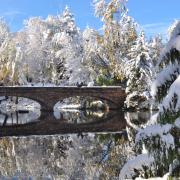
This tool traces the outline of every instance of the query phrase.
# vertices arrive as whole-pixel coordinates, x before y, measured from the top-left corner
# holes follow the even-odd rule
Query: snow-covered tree
[[[164,121],[174,122],[180,115],[180,95],[179,91],[180,87],[180,21],[176,21],[174,25],[172,26],[171,31],[169,42],[167,44],[161,56],[160,60],[158,64],[160,69],[160,71],[157,75],[157,77],[153,84],[152,89],[152,94],[160,104],[160,119]]]
[[[64,59],[65,68],[65,76],[67,79],[65,83],[68,85],[75,85],[77,82],[86,81],[86,75],[87,77],[86,69],[83,67],[82,62],[82,53],[83,49],[82,40],[82,35],[75,23],[73,14],[70,11],[68,7],[66,7],[61,18],[61,22],[63,23],[64,30],[59,34],[59,42],[61,46],[61,48],[57,52],[57,56]],[[57,38],[57,42],[58,44],[58,40]]]
[[[177,121],[173,124],[162,124],[157,121],[157,113],[150,117],[147,116],[151,115],[146,112],[140,113],[134,112],[132,113],[127,113],[126,119],[127,121],[128,127],[127,131],[131,141],[135,143],[131,148],[132,148],[134,152],[134,156],[130,158],[121,170],[120,173],[119,179],[133,179],[137,177],[148,178],[163,177],[162,179],[174,178],[179,177],[179,157],[178,153],[179,145],[178,131],[179,126],[179,122]]]
[[[159,68],[157,64],[158,64],[158,61],[160,57],[160,55],[164,47],[164,43],[163,43],[161,35],[157,35],[151,39],[148,44],[149,51],[149,55],[152,61],[152,81],[156,79],[155,78],[159,70]]]
[[[25,28],[21,31],[16,34],[15,39],[16,43],[22,51],[22,60],[21,64],[24,74],[28,81],[49,83],[50,82],[56,84],[61,84],[63,79],[67,80],[71,73],[70,69],[65,68],[65,64],[68,64],[71,59],[77,58],[81,53],[81,45],[82,47],[80,32],[76,25],[75,26],[74,18],[70,11],[68,7],[66,7],[63,13],[56,16],[48,16],[45,20],[39,17],[35,17],[28,19],[25,23]]]
[[[18,33],[17,37],[15,39],[17,44],[22,50],[23,55],[21,64],[25,75],[27,79],[27,81],[40,82],[44,81],[48,81],[50,74],[49,70],[50,62],[50,49],[48,45],[50,45],[45,42],[44,34],[47,30],[47,26],[46,22],[42,19],[38,17],[34,17],[29,19],[25,22],[25,27],[22,31]]]
[[[2,85],[12,85],[16,83],[18,78],[18,72],[16,72],[14,71],[15,63],[14,61],[16,56],[16,47],[14,42],[12,38],[12,36],[6,23],[2,18],[0,21],[0,80]]]
[[[9,27],[8,26],[4,20],[2,19],[0,19],[0,45],[2,45],[2,44],[10,35]]]
[[[163,44],[161,35],[157,35],[151,39],[148,45],[149,47],[149,54],[152,60],[154,68],[156,66],[160,57],[160,55],[164,47],[164,44]]]
[[[126,104],[127,108],[138,108],[140,109],[145,108],[149,108],[149,101],[148,101],[150,89],[151,81],[151,70],[152,64],[151,59],[149,56],[149,51],[146,40],[145,39],[144,32],[141,32],[140,36],[137,39],[135,44],[132,48],[130,53],[129,56],[131,59],[127,61],[125,70],[126,72],[126,76],[128,80],[127,83],[126,94],[127,92]]]
[[[96,84],[98,80],[98,79],[102,74],[103,76],[103,71],[107,71],[104,73],[109,76],[110,72],[108,72],[109,68],[109,64],[108,60],[104,57],[101,56],[101,47],[99,46],[98,39],[98,32],[88,27],[83,31],[83,62],[85,65],[85,66],[89,67],[90,77],[91,75],[91,81],[95,81]]]
[[[95,15],[102,18],[103,24],[104,22],[103,31],[103,35],[99,35],[98,39],[99,45],[101,49],[101,57],[108,60],[109,62],[109,67],[111,74],[111,78],[115,79],[116,80],[122,80],[124,77],[124,62],[127,58],[127,55],[129,50],[134,43],[137,37],[136,28],[136,24],[133,19],[127,14],[126,3],[125,1],[115,0],[108,1],[108,2],[104,0],[98,0],[100,1],[95,1]]]

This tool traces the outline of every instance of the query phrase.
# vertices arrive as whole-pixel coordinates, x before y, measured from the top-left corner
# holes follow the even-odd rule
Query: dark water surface
[[[10,114],[6,113],[1,114],[0,119],[1,126],[0,127],[0,136],[18,136],[41,135],[67,134],[75,133],[80,134],[87,132],[116,132],[123,131],[126,127],[126,121],[124,117],[124,112],[118,111],[105,112],[101,111],[87,111],[71,110],[67,111],[55,112],[54,114],[50,112],[42,112],[39,118],[33,120],[32,117],[38,117],[31,112],[21,111],[22,112],[16,111]]]

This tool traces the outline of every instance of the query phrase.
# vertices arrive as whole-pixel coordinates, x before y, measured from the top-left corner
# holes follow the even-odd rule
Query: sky
[[[98,18],[94,17],[94,12],[92,2],[92,0],[0,0],[0,17],[4,17],[13,32],[20,30],[23,26],[24,20],[34,16],[39,16],[43,18],[47,18],[48,14],[55,15],[62,12],[66,5],[68,5],[75,17],[76,24],[83,30],[87,25],[92,28],[99,30],[101,28],[102,24]],[[180,5],[180,0],[129,0],[127,6],[129,10],[129,15],[133,17],[138,24],[145,30],[147,36],[152,36],[156,34],[161,33],[165,37],[167,33],[167,29],[172,23],[175,19],[180,19],[180,13],[179,9]]]

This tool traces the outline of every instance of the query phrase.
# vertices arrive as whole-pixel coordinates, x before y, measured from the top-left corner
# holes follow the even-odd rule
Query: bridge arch
[[[33,100],[26,97],[12,96],[6,96],[8,97],[1,98],[0,118],[0,124],[3,126],[11,124],[21,124],[33,122],[38,120],[40,116],[40,104],[36,101]],[[34,109],[36,110],[33,110]]]
[[[44,111],[49,110],[49,108],[46,102],[47,101],[45,101],[37,96],[33,96],[33,94],[26,94],[20,93],[6,92],[2,93],[1,91],[0,96],[15,97],[28,99],[33,101],[39,104],[40,108],[39,107],[40,111]]]

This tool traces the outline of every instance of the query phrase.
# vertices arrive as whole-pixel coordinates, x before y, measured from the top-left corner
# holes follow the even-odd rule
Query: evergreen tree
[[[148,101],[150,89],[151,79],[151,68],[152,66],[151,59],[149,56],[149,50],[147,44],[145,40],[144,32],[141,32],[140,36],[137,39],[136,43],[132,48],[130,53],[129,56],[131,58],[126,64],[126,76],[128,80],[127,83],[126,94],[127,92],[126,104],[127,108],[141,108],[139,109],[145,108],[149,108],[150,102]]]
[[[148,45],[149,49],[149,54],[152,60],[153,66],[156,67],[160,56],[160,54],[162,51],[164,47],[164,45],[162,41],[162,37],[160,35],[156,35],[158,36],[153,37],[150,41]]]
[[[160,104],[160,119],[165,122],[169,121],[170,122],[174,122],[180,115],[180,90],[179,92],[180,86],[180,21],[176,21],[173,25],[171,29],[170,38],[168,44],[167,44],[165,49],[162,54],[160,60],[158,64],[160,69],[160,71],[157,75],[157,77],[153,84],[152,89],[152,94]]]
[[[148,44],[149,51],[149,55],[152,61],[152,80],[155,80],[156,74],[158,73],[159,69],[158,65],[158,61],[160,57],[160,55],[164,47],[164,45],[162,41],[162,37],[160,35],[156,35],[158,36],[153,37]]]
[[[62,14],[61,20],[63,29],[63,32],[67,33],[69,35],[74,38],[76,36],[77,36],[79,30],[76,25],[75,22],[74,16],[71,12],[68,6],[66,6]]]

